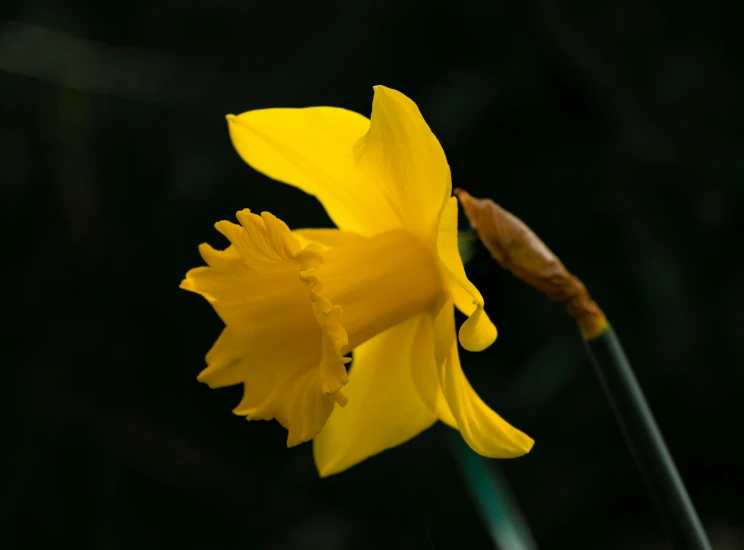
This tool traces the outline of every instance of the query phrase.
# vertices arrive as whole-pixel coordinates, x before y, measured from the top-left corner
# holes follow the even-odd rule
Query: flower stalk
[[[674,548],[684,550],[707,550],[711,548],[707,536],[639,384],[617,336],[599,307],[590,297],[585,287],[578,278],[568,272],[561,262],[523,222],[490,200],[474,198],[462,190],[455,190],[468,220],[491,255],[500,265],[553,300],[564,304],[568,312],[576,321],[586,345],[587,353],[595,369],[623,432],[626,441],[666,527]]]
[[[665,524],[674,548],[685,550],[709,550],[711,547],[703,527],[667,447],[649,406],[618,338],[612,327],[608,326],[601,334],[585,341],[587,352],[614,410],[623,431],[625,438]]]

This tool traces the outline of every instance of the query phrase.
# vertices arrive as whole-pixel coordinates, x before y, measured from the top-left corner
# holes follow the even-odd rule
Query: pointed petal
[[[386,190],[355,167],[353,156],[354,146],[369,129],[370,122],[366,117],[344,109],[327,107],[313,107],[301,109],[268,109],[249,111],[239,115],[228,115],[229,131],[234,147],[246,163],[269,177],[296,187],[318,198],[336,225],[342,229],[355,232],[365,236],[400,226],[400,221],[390,203]]]
[[[433,424],[437,418],[422,402],[415,388],[411,373],[412,369],[432,368],[434,364],[433,340],[426,340],[427,331],[420,331],[422,317],[416,317],[389,329],[356,348],[348,382],[343,391],[348,398],[348,404],[343,408],[337,408],[313,443],[315,462],[321,477],[338,473],[380,452],[405,442]]]
[[[392,201],[404,226],[426,242],[432,242],[435,237],[437,221],[442,208],[452,192],[450,170],[442,147],[422,116],[416,104],[402,93],[382,86],[376,86],[369,131],[359,143],[356,153],[356,157],[359,168],[374,180],[381,182]]]
[[[481,351],[491,345],[497,337],[497,330],[488,317],[484,309],[484,300],[477,288],[468,280],[458,248],[457,207],[458,203],[456,197],[451,197],[444,208],[439,224],[437,242],[439,256],[449,273],[449,290],[458,309],[469,317],[460,328],[459,337],[461,345],[469,351]]]
[[[474,390],[465,376],[460,363],[456,340],[454,336],[454,309],[450,303],[442,309],[435,322],[436,353],[440,383],[461,435],[472,449],[481,455],[493,458],[510,458],[520,456],[529,452],[534,444],[534,440],[509,424],[485,404]]]

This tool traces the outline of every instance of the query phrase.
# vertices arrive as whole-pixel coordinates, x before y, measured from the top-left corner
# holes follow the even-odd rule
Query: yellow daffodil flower
[[[232,244],[222,252],[202,243],[199,250],[208,266],[190,269],[180,287],[204,295],[227,325],[206,358],[208,365],[198,378],[213,388],[243,383],[245,396],[233,412],[251,419],[277,419],[288,431],[287,446],[314,439],[314,458],[321,477],[340,472],[373,455],[407,441],[439,420],[458,430],[472,449],[483,456],[501,458],[520,456],[530,451],[534,440],[504,421],[481,400],[465,377],[459,361],[453,305],[469,317],[459,329],[459,341],[466,350],[481,351],[495,341],[497,331],[485,312],[483,298],[466,276],[457,246],[457,199],[452,196],[450,171],[442,148],[412,100],[392,89],[376,86],[371,119],[345,109],[329,107],[264,109],[227,116],[232,143],[244,161],[263,174],[316,196],[339,229],[292,230],[266,211],[259,216],[245,210],[236,213],[239,225],[222,220],[215,226]],[[347,376],[348,352],[354,360]]]

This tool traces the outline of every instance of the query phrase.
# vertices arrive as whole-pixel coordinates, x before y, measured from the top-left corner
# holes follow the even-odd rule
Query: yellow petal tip
[[[339,472],[337,472],[329,469],[322,469],[318,468],[317,470],[320,478],[323,479],[335,474]]]
[[[505,458],[516,458],[530,453],[535,443],[534,439],[520,430],[515,429],[512,434],[511,441],[513,447],[512,451],[505,456]]]
[[[517,458],[529,454],[533,447],[535,442],[534,439],[520,431],[518,431],[518,437],[513,440],[514,447],[513,451],[507,454],[504,458]]]
[[[489,319],[482,306],[478,306],[471,316],[461,325],[459,332],[459,340],[464,349],[468,351],[475,352],[482,351],[495,342],[498,333],[494,324]]]
[[[346,467],[339,467],[339,462],[336,460],[332,460],[324,459],[324,463],[321,465],[321,460],[318,454],[316,445],[318,444],[314,440],[313,451],[315,464],[319,477],[323,479],[342,472],[348,468]]]

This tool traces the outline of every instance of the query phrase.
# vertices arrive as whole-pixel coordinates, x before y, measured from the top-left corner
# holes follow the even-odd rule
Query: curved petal
[[[338,228],[368,236],[403,226],[429,244],[435,242],[439,213],[452,191],[450,171],[442,148],[421,115],[415,103],[401,93],[383,86],[376,86],[371,121],[361,115],[341,108],[315,107],[300,109],[269,109],[249,111],[237,116],[227,115],[232,142],[240,156],[254,168],[272,178],[297,187],[319,199]]]
[[[420,330],[423,316],[419,316],[389,329],[356,348],[348,382],[344,389],[349,403],[342,409],[337,407],[313,443],[315,462],[320,475],[324,477],[341,472],[375,454],[405,442],[433,424],[437,418],[421,400],[414,386],[411,369],[434,368],[434,341],[426,338],[428,332]]]
[[[296,187],[318,198],[335,224],[340,228],[367,236],[402,225],[384,188],[356,168],[353,157],[353,147],[369,129],[370,122],[366,117],[345,109],[328,107],[313,107],[300,109],[283,108],[248,111],[237,116],[227,115],[231,140],[236,150],[245,162],[269,177]]]
[[[455,304],[460,311],[469,316],[460,328],[459,337],[461,345],[469,351],[481,351],[491,345],[497,337],[497,330],[488,317],[484,309],[484,299],[478,290],[467,278],[458,247],[457,207],[458,203],[456,197],[450,197],[442,213],[438,228],[437,247],[440,259],[447,269],[449,277],[449,289]]]
[[[509,424],[487,406],[472,388],[463,371],[460,363],[456,340],[454,336],[454,307],[448,303],[440,312],[435,322],[436,354],[440,383],[446,399],[462,436],[471,448],[481,455],[493,458],[511,458],[524,455],[531,450],[534,440]]]
[[[444,396],[439,379],[435,357],[431,360],[412,365],[412,376],[414,385],[421,399],[436,417],[446,424],[457,429],[457,423]],[[419,323],[416,336],[416,346],[434,349],[434,318],[429,314],[424,314],[419,317]]]
[[[382,86],[376,86],[369,131],[357,145],[356,158],[359,168],[384,187],[391,198],[405,227],[426,242],[433,242],[436,237],[437,225],[440,213],[452,190],[450,170],[442,147],[422,116],[416,104],[402,93]]]

